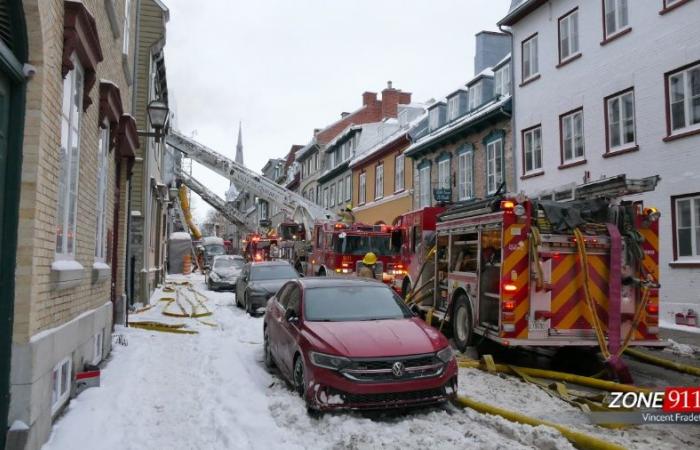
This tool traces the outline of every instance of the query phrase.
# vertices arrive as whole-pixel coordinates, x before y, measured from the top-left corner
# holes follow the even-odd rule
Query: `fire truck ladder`
[[[247,231],[252,231],[256,227],[242,214],[231,205],[228,204],[222,199],[194,178],[182,171],[178,175],[183,184],[199,195],[202,199],[219,212],[229,221],[241,228]]]
[[[311,230],[314,220],[331,218],[335,219],[336,215],[330,211],[317,205],[298,194],[289,190],[222,155],[175,130],[171,130],[166,139],[166,143],[175,149],[220,175],[230,180],[237,186],[244,186],[246,191],[272,204],[278,205],[281,211],[298,223],[303,223],[307,230]]]

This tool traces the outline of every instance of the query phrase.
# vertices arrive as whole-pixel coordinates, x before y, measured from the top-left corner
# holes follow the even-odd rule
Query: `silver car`
[[[206,283],[209,290],[228,290],[235,291],[238,279],[245,262],[242,256],[234,255],[221,255],[213,257],[212,265],[206,274]]]

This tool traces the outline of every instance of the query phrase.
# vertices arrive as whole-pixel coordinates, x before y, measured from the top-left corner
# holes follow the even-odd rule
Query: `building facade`
[[[11,201],[3,209],[3,222],[17,216],[16,269],[2,272],[15,276],[10,284],[4,277],[1,290],[6,297],[8,287],[14,286],[14,309],[11,319],[12,342],[9,403],[4,391],[6,378],[2,375],[2,436],[5,440],[5,422],[26,424],[7,433],[7,448],[38,449],[48,438],[54,420],[75,392],[74,375],[99,362],[110,352],[112,326],[123,304],[127,222],[128,180],[138,143],[133,115],[133,83],[136,9],[133,2],[121,0],[108,1],[28,0],[21,2],[2,0],[0,14],[10,11],[12,28],[26,26],[26,35],[6,45],[18,55],[26,89],[22,145],[10,140],[10,151],[22,150],[9,160],[19,179],[19,209]],[[10,114],[14,121],[22,117],[22,106]],[[12,252],[3,242],[2,256]],[[15,87],[3,80],[2,89]],[[7,353],[2,351],[4,372]]]
[[[499,192],[513,192],[516,187],[511,141],[510,120],[512,104],[510,92],[510,60],[508,54],[510,50],[509,36],[499,33],[483,32],[476,35],[477,50],[475,61],[475,76],[445,98],[428,106],[427,118],[415,125],[411,132],[413,142],[405,151],[405,156],[413,159],[414,174],[413,207],[418,209],[444,202],[459,202],[488,197]]]
[[[593,2],[563,0],[547,1],[514,1],[501,25],[510,27],[513,35],[513,71],[515,75],[514,144],[520,188],[530,195],[552,195],[552,188],[623,174],[633,178],[661,175],[656,191],[642,195],[645,205],[656,207],[660,212],[660,270],[663,319],[673,321],[675,313],[700,308],[700,181],[697,150],[700,145],[700,116],[697,105],[700,82],[700,44],[697,19],[700,15],[700,1],[664,0],[643,2],[616,0]]]

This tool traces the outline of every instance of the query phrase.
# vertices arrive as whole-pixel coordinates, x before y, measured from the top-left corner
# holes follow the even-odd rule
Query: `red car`
[[[409,310],[397,294],[384,284],[371,280],[344,278],[306,278],[288,282],[268,301],[264,321],[264,361],[269,370],[277,366],[282,375],[304,399],[310,412],[337,409],[382,409],[439,403],[453,399],[457,390],[457,365],[455,356],[447,340],[440,332],[426,324]]]

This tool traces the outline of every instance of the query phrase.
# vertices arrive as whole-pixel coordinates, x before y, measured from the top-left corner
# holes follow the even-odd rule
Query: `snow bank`
[[[685,325],[679,325],[669,321],[662,319],[659,321],[659,325],[661,328],[670,329],[687,332],[691,333],[700,334],[700,327],[689,326]]]
[[[191,240],[191,237],[189,233],[185,232],[174,232],[170,234],[169,239],[172,240]]]

